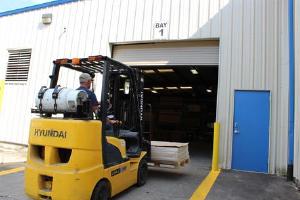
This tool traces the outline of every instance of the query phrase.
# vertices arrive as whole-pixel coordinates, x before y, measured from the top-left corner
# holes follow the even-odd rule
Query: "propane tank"
[[[78,105],[79,106],[83,106],[83,103],[87,101],[88,99],[88,95],[85,91],[59,87],[48,89],[46,87],[42,87],[35,100],[35,104],[36,106],[39,110],[39,112],[52,113],[73,113],[77,112]]]

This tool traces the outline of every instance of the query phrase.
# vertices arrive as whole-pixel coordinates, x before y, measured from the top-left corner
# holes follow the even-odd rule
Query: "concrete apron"
[[[26,162],[27,151],[27,147],[22,145],[11,144],[0,142],[0,164],[18,163],[22,162]]]
[[[295,200],[300,200],[300,194],[297,190],[292,182],[287,182],[285,177],[282,177],[274,175],[257,173],[243,172],[231,170],[223,170],[219,176],[217,180],[207,196],[206,200],[247,200],[251,199],[260,200],[272,199],[277,200],[284,200],[288,199]]]

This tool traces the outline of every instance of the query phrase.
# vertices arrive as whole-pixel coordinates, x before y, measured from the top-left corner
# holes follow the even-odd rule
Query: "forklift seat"
[[[141,152],[141,150],[139,146],[140,141],[139,140],[139,133],[137,132],[133,132],[129,130],[127,130],[121,129],[119,133],[119,138],[124,139],[126,142],[126,149],[128,157],[139,157]]]
[[[115,146],[109,143],[106,143],[104,146],[106,153],[105,155],[104,153],[104,161],[106,166],[113,166],[120,163],[124,162],[124,158],[123,160],[120,150]]]

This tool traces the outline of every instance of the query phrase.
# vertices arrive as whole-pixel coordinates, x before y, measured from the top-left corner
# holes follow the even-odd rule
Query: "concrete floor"
[[[20,145],[7,144],[7,143],[0,142],[0,164],[14,163],[17,162],[25,162],[26,160],[27,151],[27,147]]]
[[[20,167],[24,167],[25,166],[25,162],[15,162],[17,163],[12,163],[0,164],[0,171],[3,171],[12,169]]]
[[[300,192],[296,189],[294,184],[286,181],[286,178],[273,175],[243,172],[233,171],[227,171],[223,170],[211,190],[207,197],[207,200],[248,200],[252,199],[259,200],[300,200]]]
[[[113,198],[113,200],[172,200],[186,200],[190,198],[192,194],[201,182],[206,176],[209,173],[211,160],[211,153],[207,145],[202,144],[191,145],[191,162],[186,167],[179,169],[170,169],[150,168],[148,181],[145,186],[139,187],[134,186]],[[13,174],[0,176],[0,200],[28,200],[23,190],[23,172]],[[19,166],[15,165],[0,165],[0,171]]]
[[[24,189],[23,182],[24,181],[23,172],[19,172],[19,173],[12,174],[1,176],[0,177],[0,199],[3,200],[29,200],[24,193]]]
[[[146,185],[142,187],[133,187],[115,197],[114,200],[177,200],[186,200],[190,198],[196,189],[209,172],[210,168],[211,158],[210,146],[203,144],[191,144],[190,149],[191,163],[184,168],[180,169],[180,170],[162,169],[149,168],[149,178]]]
[[[211,156],[210,145],[202,144],[191,144],[191,163],[184,168],[177,170],[149,168],[149,178],[147,184],[142,187],[138,187],[134,186],[113,198],[113,200],[185,200],[189,199],[202,180],[206,177],[210,170]],[[300,193],[291,182],[287,182],[285,178],[271,175],[250,173],[233,171],[229,171],[223,170],[208,195],[206,200],[247,200],[251,199],[260,200],[300,200]],[[0,200],[29,200],[24,193],[23,188],[23,172],[13,174],[0,176]],[[24,165],[23,163],[16,163],[7,165],[0,165],[0,171],[18,167]]]

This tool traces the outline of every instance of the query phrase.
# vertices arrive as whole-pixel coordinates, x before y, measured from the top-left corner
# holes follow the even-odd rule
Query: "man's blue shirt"
[[[76,90],[81,90],[85,91],[88,95],[89,100],[90,98],[91,104],[92,106],[96,106],[98,105],[98,101],[96,96],[95,93],[88,89],[84,87],[80,87]]]

